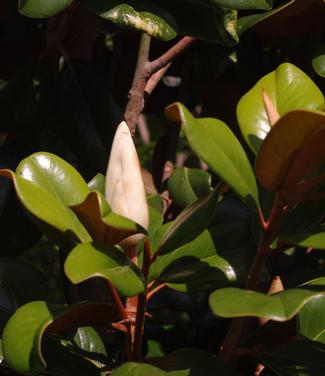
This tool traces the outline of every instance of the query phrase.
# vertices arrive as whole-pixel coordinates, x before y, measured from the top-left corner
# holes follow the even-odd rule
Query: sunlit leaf
[[[191,204],[199,198],[210,192],[211,188],[211,178],[210,174],[202,170],[184,167],[176,167],[168,181],[168,188],[170,195],[172,199],[179,207],[183,208]]]
[[[156,14],[149,11],[138,11],[133,6],[121,1],[109,1],[104,2],[99,0],[94,1],[82,0],[80,2],[104,18],[115,23],[116,24],[123,27],[130,28],[145,32],[149,35],[159,39],[167,41],[175,38],[177,34],[173,28],[164,18],[160,17]]]
[[[54,1],[48,0],[19,0],[19,12],[25,16],[36,18],[45,18],[50,17],[55,15],[63,10],[72,3],[73,0],[58,0]]]
[[[172,120],[181,123],[190,146],[197,155],[206,162],[211,169],[217,174],[247,203],[254,207],[258,207],[258,193],[255,178],[251,167],[247,157],[242,147],[237,139],[228,127],[222,121],[211,118],[194,118],[182,103],[175,103],[166,108],[166,115]]]
[[[324,103],[324,97],[319,89],[307,75],[295,66],[289,63],[283,63],[276,70],[268,74],[259,80],[254,87],[243,96],[239,102],[237,108],[237,117],[241,131],[246,141],[254,153],[257,153],[264,139],[270,130],[270,126],[262,97],[262,88],[266,91],[278,112],[281,116],[290,111],[298,109],[314,110]]]
[[[67,276],[74,283],[79,283],[95,277],[101,277],[106,279],[112,283],[123,296],[134,296],[144,291],[145,287],[145,283],[142,275],[140,271],[136,266],[126,255],[116,248],[112,247],[107,247],[94,243],[84,243],[78,245],[71,251],[66,260],[64,268]]]
[[[210,296],[210,305],[214,314],[223,317],[241,317],[245,316],[262,317],[278,321],[285,321],[291,319],[294,315],[298,313],[301,308],[315,297],[320,296],[325,296],[325,278],[319,278],[299,287],[291,289],[272,295],[268,295],[257,292],[235,288],[226,288],[215,291]]]

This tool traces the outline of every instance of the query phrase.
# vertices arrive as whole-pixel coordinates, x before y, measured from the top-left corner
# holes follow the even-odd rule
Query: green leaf
[[[314,110],[324,103],[324,97],[320,90],[308,76],[297,67],[289,63],[283,63],[276,70],[268,74],[259,80],[254,87],[241,98],[237,106],[237,118],[242,133],[246,141],[254,153],[257,153],[264,139],[270,130],[270,126],[262,97],[262,88],[267,92],[279,114],[281,116],[292,110],[301,109]]]
[[[159,195],[151,195],[147,196],[147,199],[149,207],[153,208],[154,209],[160,213],[162,213],[164,208],[164,202],[163,198]]]
[[[52,333],[61,333],[68,330],[82,326],[97,325],[109,326],[111,322],[118,320],[119,316],[114,306],[102,303],[81,304],[68,307],[53,305],[47,303],[43,301],[35,301],[26,304],[18,309],[10,319],[7,324],[4,330],[2,339],[3,351],[6,363],[15,371],[23,374],[38,373],[45,369],[46,365],[41,348],[43,336]]]
[[[105,195],[105,177],[103,174],[99,173],[87,184],[91,191],[97,191],[101,193],[103,195]]]
[[[88,8],[94,13],[106,18],[111,15],[113,7],[129,6],[133,8],[135,12],[143,18],[143,14],[150,14],[151,17],[157,17],[168,24],[170,28],[178,34],[192,36],[197,38],[214,42],[224,45],[235,45],[238,41],[238,37],[236,31],[237,12],[235,10],[223,8],[206,2],[202,2],[183,0],[178,0],[175,2],[167,2],[163,0],[148,1],[144,0],[140,2],[133,0],[128,0],[126,3],[121,0],[79,0],[79,2]],[[144,22],[141,20],[139,27],[135,25],[137,29],[142,29]]]
[[[317,296],[325,296],[325,278],[319,278],[297,288],[287,290],[271,296],[252,291],[235,288],[226,288],[215,291],[211,294],[209,299],[212,310],[216,315],[223,317],[242,317],[246,316],[261,317],[267,318],[276,321],[285,321],[291,319],[306,304],[313,298]]]
[[[62,159],[52,154],[43,152],[39,152],[31,155],[22,161],[18,166],[15,173],[8,170],[1,170],[0,174],[12,179],[19,199],[28,211],[42,223],[59,231],[65,236],[71,237],[70,232],[82,242],[91,240],[89,234],[79,221],[77,217],[69,207],[84,200],[89,192],[87,185],[78,172],[70,165]]]
[[[250,15],[239,18],[237,24],[237,32],[240,37],[244,32],[258,23],[263,21],[264,20],[281,11],[287,7],[295,2],[297,0],[291,0],[286,3],[278,7],[273,9],[266,12],[255,14]]]
[[[323,376],[325,373],[325,360],[324,358],[325,346],[319,342],[309,341],[293,341],[288,343],[271,348],[255,350],[255,356],[259,359],[261,363],[272,369],[279,376]]]
[[[172,263],[164,270],[160,277],[160,281],[167,282],[170,287],[184,292],[205,291],[212,291],[213,289],[222,287],[230,284],[236,282],[236,273],[228,261],[218,255],[214,255],[206,258],[183,257]]]
[[[19,11],[22,15],[34,18],[45,18],[50,17],[55,15],[63,10],[72,3],[73,0],[58,0],[54,1],[50,0],[19,0]]]
[[[89,360],[98,367],[104,367],[107,362],[107,354],[105,346],[101,338],[95,329],[91,327],[81,327],[71,333],[58,336],[58,340],[72,351]]]
[[[110,281],[123,296],[134,296],[144,291],[145,287],[145,283],[142,275],[140,271],[132,261],[123,253],[116,248],[112,247],[108,247],[94,243],[84,243],[78,245],[71,251],[66,260],[64,268],[67,276],[73,283],[79,283],[95,277],[101,277]]]
[[[300,337],[320,342],[325,344],[325,314],[324,316],[325,308],[325,296],[317,296],[309,301],[300,311],[298,315],[298,330]]]
[[[121,1],[110,1],[106,2],[98,1],[81,0],[81,3],[88,7],[97,14],[106,19],[111,21],[120,26],[134,29],[142,31],[155,38],[166,41],[176,38],[177,34],[173,28],[166,20],[151,12],[147,11],[138,11],[132,6]]]
[[[272,0],[219,0],[209,0],[211,3],[228,8],[237,9],[237,10],[254,9],[267,10],[272,9]]]
[[[223,200],[218,204],[217,210],[213,221],[208,230],[204,231],[192,241],[182,246],[167,254],[158,256],[150,268],[149,281],[157,279],[163,282],[165,270],[169,278],[172,274],[169,272],[174,270],[179,278],[182,267],[184,271],[183,277],[188,276],[186,283],[180,283],[171,287],[184,291],[210,289],[211,283],[204,284],[205,281],[209,281],[209,277],[212,277],[210,281],[216,283],[219,279],[218,286],[219,288],[234,282],[243,284],[256,250],[256,246],[253,242],[251,227],[251,213],[238,197],[233,194],[227,194]],[[161,228],[153,237],[153,249],[166,232],[173,223],[169,223]],[[217,260],[220,269],[216,271],[200,261],[214,256],[218,256]],[[198,279],[190,278],[191,273],[200,272],[203,265],[210,273],[202,278],[202,274]]]
[[[196,154],[207,163],[210,168],[223,180],[247,203],[254,207],[258,207],[258,194],[256,182],[251,166],[245,153],[239,142],[232,132],[222,121],[211,118],[194,118],[188,110],[180,103],[175,103],[166,108],[166,112],[168,117],[177,122],[181,122],[188,141],[191,147]]]
[[[111,246],[118,243],[122,240],[131,235],[138,233],[146,233],[146,230],[132,220],[115,213],[111,209],[105,197],[99,191],[92,191],[87,196],[84,201],[73,206],[71,208],[76,214],[80,221],[85,227],[94,240],[97,242]]]
[[[317,56],[314,57],[312,61],[312,65],[316,73],[320,76],[324,78],[325,78],[325,47],[323,46],[320,51],[319,51]]]
[[[89,192],[89,188],[79,173],[71,165],[61,158],[53,154],[44,152],[39,152],[31,155],[20,162],[16,170],[16,174],[27,180],[39,185],[54,196],[58,196],[64,205],[69,206],[76,204],[83,200]]]
[[[158,248],[159,250],[159,254],[165,254],[170,252],[189,242],[194,239],[203,231],[208,227],[212,220],[216,211],[218,203],[219,189],[217,187],[210,193],[182,211],[175,220],[162,239]]]
[[[79,375],[96,376],[102,376],[103,372],[89,359],[84,355],[89,355],[89,353],[85,354],[86,353],[81,354],[82,350],[78,351],[75,346],[72,348],[64,344],[57,339],[52,337],[45,337],[42,342],[43,356],[46,362],[46,372],[41,374],[79,376]]]
[[[195,202],[199,198],[207,194],[211,191],[211,175],[208,173],[199,169],[183,167],[176,167],[168,181],[168,188],[170,195],[172,199],[179,207],[183,208]]]
[[[284,242],[290,244],[295,244],[293,245],[309,248],[321,249],[325,249],[325,232],[321,232],[317,233],[293,234],[289,236],[281,238],[281,242]]]

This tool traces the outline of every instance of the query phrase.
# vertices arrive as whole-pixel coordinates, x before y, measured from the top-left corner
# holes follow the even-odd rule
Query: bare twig
[[[151,37],[144,33],[141,38],[139,49],[137,62],[133,82],[128,97],[129,99],[124,114],[125,119],[128,125],[132,135],[134,135],[136,127],[137,119],[144,109],[145,99],[145,93],[150,94],[158,83],[173,60],[184,51],[193,43],[195,39],[191,37],[184,37],[165,53],[156,59],[150,62],[149,57],[150,43]]]

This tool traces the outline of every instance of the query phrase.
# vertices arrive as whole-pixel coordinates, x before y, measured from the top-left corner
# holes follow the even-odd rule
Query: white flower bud
[[[109,161],[106,175],[105,194],[107,200],[114,212],[130,219],[137,223],[147,230],[149,223],[149,213],[145,190],[141,172],[140,164],[133,140],[128,127],[124,120],[119,125],[116,131],[113,142]],[[123,246],[135,246],[144,235],[134,235],[122,241]]]

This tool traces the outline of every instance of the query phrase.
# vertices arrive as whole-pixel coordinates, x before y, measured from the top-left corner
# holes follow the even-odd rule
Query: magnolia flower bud
[[[113,142],[109,161],[106,175],[105,194],[107,200],[114,212],[130,219],[137,223],[147,230],[149,222],[149,213],[144,184],[142,177],[140,165],[137,153],[127,124],[123,121],[119,125],[116,131]],[[121,242],[123,246],[135,246],[143,236],[141,234],[131,236]]]

